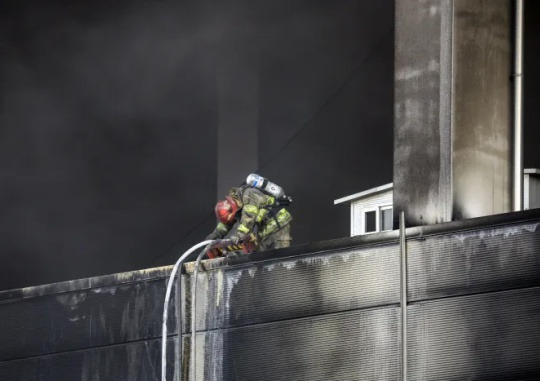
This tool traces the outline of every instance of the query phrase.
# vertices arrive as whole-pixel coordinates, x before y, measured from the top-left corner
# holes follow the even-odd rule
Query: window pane
[[[393,211],[390,207],[390,209],[385,209],[381,210],[381,216],[380,214],[381,222],[381,231],[392,230],[393,228]]]
[[[370,212],[365,212],[365,232],[375,232],[376,230],[376,211],[368,211]]]

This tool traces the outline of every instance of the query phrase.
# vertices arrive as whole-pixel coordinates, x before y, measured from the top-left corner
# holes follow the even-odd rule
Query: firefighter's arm
[[[207,240],[212,240],[221,239],[226,236],[226,235],[230,230],[232,226],[233,225],[227,225],[221,222],[219,222],[213,232],[206,237]]]
[[[236,245],[241,241],[244,240],[253,229],[258,212],[259,208],[252,204],[244,204],[240,220],[236,228],[236,230],[230,237],[231,242]]]

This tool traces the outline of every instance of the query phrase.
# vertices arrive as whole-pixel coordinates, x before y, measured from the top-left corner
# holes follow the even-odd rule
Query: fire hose
[[[190,254],[199,248],[205,246],[196,259],[192,282],[191,329],[191,340],[190,344],[191,360],[191,379],[195,381],[196,357],[196,301],[197,279],[200,261],[204,255],[208,253],[211,249],[222,249],[221,255],[226,252],[226,248],[232,248],[237,249],[245,246],[246,251],[251,250],[251,246],[243,243],[241,247],[235,246],[231,247],[231,240],[207,240],[197,244],[184,253],[177,261],[174,266],[169,277],[164,304],[162,334],[162,359],[161,380],[166,381],[166,367],[167,361],[166,357],[167,349],[166,343],[167,331],[168,306],[173,283],[178,269]],[[179,358],[180,374],[182,374],[181,368],[182,364],[181,333],[182,326],[181,321],[182,316],[180,311],[178,328],[179,332],[180,342]],[[180,293],[179,287],[177,292]]]
[[[169,278],[165,297],[163,314],[162,337],[161,379],[162,381],[166,381],[166,367],[167,359],[166,361],[167,344],[166,340],[167,336],[167,329],[168,307],[172,286],[178,269],[192,252],[203,246],[207,246],[199,256],[200,258],[204,254],[211,244],[215,242],[214,240],[207,240],[197,244],[192,247],[181,256],[180,257],[175,264]],[[178,331],[179,329],[180,345],[181,348],[181,324],[179,324]],[[182,350],[180,348],[180,358],[179,364],[180,368],[182,363],[181,358]],[[195,336],[192,331],[192,336]],[[182,319],[180,315],[179,320]]]

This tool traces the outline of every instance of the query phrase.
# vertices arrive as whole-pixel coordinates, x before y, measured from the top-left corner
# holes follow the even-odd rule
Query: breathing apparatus
[[[256,174],[250,174],[246,180],[246,184],[253,187],[258,189],[276,198],[276,199],[280,204],[285,205],[292,203],[292,197],[285,195],[283,188],[276,184],[263,177]]]

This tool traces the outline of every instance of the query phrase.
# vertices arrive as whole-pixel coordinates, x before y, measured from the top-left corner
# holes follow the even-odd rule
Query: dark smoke
[[[310,242],[349,235],[349,209],[332,205],[334,199],[392,181],[393,65],[393,1],[236,0],[222,3],[215,0],[34,1],[20,0],[0,4],[0,205],[0,289],[18,287],[143,268],[173,262],[180,252],[203,238],[213,226],[212,208],[217,198],[217,149],[230,149],[241,167],[244,148],[241,134],[218,140],[218,125],[239,123],[238,130],[257,129],[258,153],[255,162],[261,173],[283,186],[294,199],[293,243]],[[535,110],[539,93],[528,89],[527,108]],[[529,50],[525,70],[531,70],[539,49]],[[540,166],[540,160],[528,150],[525,166]],[[232,169],[226,175],[232,186],[244,180]],[[532,26],[527,29],[528,45],[538,42]],[[537,113],[527,113],[527,124],[537,124]],[[253,100],[246,103],[246,91],[253,91]]]

